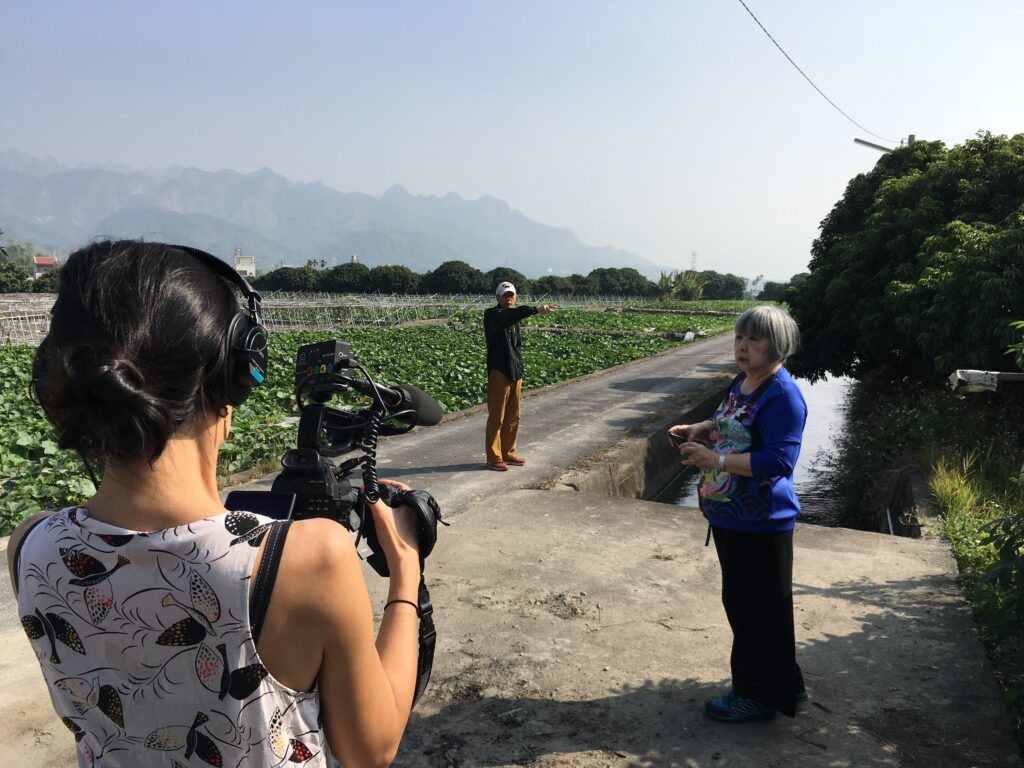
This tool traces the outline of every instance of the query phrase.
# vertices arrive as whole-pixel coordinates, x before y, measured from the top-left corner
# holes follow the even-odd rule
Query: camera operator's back
[[[80,766],[160,765],[332,765],[332,753],[350,765],[385,766],[393,759],[409,716],[416,679],[419,559],[409,515],[378,502],[371,507],[390,574],[390,603],[374,640],[372,613],[351,537],[333,520],[303,520],[286,527],[249,512],[227,512],[217,493],[217,456],[231,429],[232,413],[266,377],[268,348],[258,292],[220,259],[192,248],[134,241],[103,241],[74,252],[63,267],[49,333],[36,351],[32,387],[64,450],[76,452],[87,470],[103,467],[96,494],[80,505],[19,525],[7,548],[22,622],[42,669],[55,710],[74,737]]]
[[[248,513],[229,512],[165,530],[139,533],[97,521],[81,506],[56,513],[25,536],[20,553],[19,614],[40,660],[56,712],[74,735],[80,765],[106,764],[145,765],[162,761],[160,752],[186,763],[193,755],[208,765],[274,765],[288,760],[312,766],[331,765],[330,752],[320,725],[320,700],[316,691],[300,692],[283,685],[267,672],[252,640],[249,606],[249,585],[253,562],[271,521]]]

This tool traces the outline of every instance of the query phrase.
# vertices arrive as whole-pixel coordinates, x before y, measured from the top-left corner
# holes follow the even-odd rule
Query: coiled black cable
[[[376,455],[379,432],[383,422],[384,415],[379,403],[374,403],[370,410],[370,418],[365,430],[361,447],[364,452],[363,469],[364,496],[368,502],[372,503],[380,500],[380,492],[377,474]]]

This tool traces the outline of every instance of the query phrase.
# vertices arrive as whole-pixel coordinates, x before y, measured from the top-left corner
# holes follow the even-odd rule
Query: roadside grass
[[[1000,683],[1019,744],[1024,745],[1024,511],[1024,401],[1011,394],[955,395],[948,391],[893,386],[870,380],[855,385],[849,399],[847,428],[831,460],[836,491],[843,505],[846,526],[870,529],[888,504],[896,477],[903,468],[913,465],[924,473],[941,514],[941,533],[947,538],[958,567],[961,586]]]
[[[1011,579],[1002,584],[999,576],[1006,562],[995,545],[999,533],[1007,533],[1021,526],[1024,510],[1019,491],[1008,481],[999,482],[980,469],[975,452],[957,456],[940,454],[930,466],[929,483],[943,517],[943,533],[948,538],[959,569],[961,586],[974,614],[979,633],[989,652],[997,678],[1002,686],[1005,704],[1012,719],[1018,743],[1024,745],[1024,619],[1017,605],[1019,585]],[[1018,561],[1023,555],[1014,541],[1010,552]]]

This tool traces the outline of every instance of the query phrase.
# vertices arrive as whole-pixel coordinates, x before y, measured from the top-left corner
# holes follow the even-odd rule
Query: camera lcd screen
[[[224,502],[226,509],[234,511],[244,511],[266,516],[280,520],[289,519],[292,515],[296,497],[294,493],[247,491],[231,491]]]

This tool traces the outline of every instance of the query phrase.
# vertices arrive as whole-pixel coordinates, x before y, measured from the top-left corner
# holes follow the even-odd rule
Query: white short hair
[[[800,342],[800,336],[797,324],[786,310],[778,306],[762,305],[746,310],[735,322],[735,333],[768,339],[772,362],[784,361],[798,350]]]

